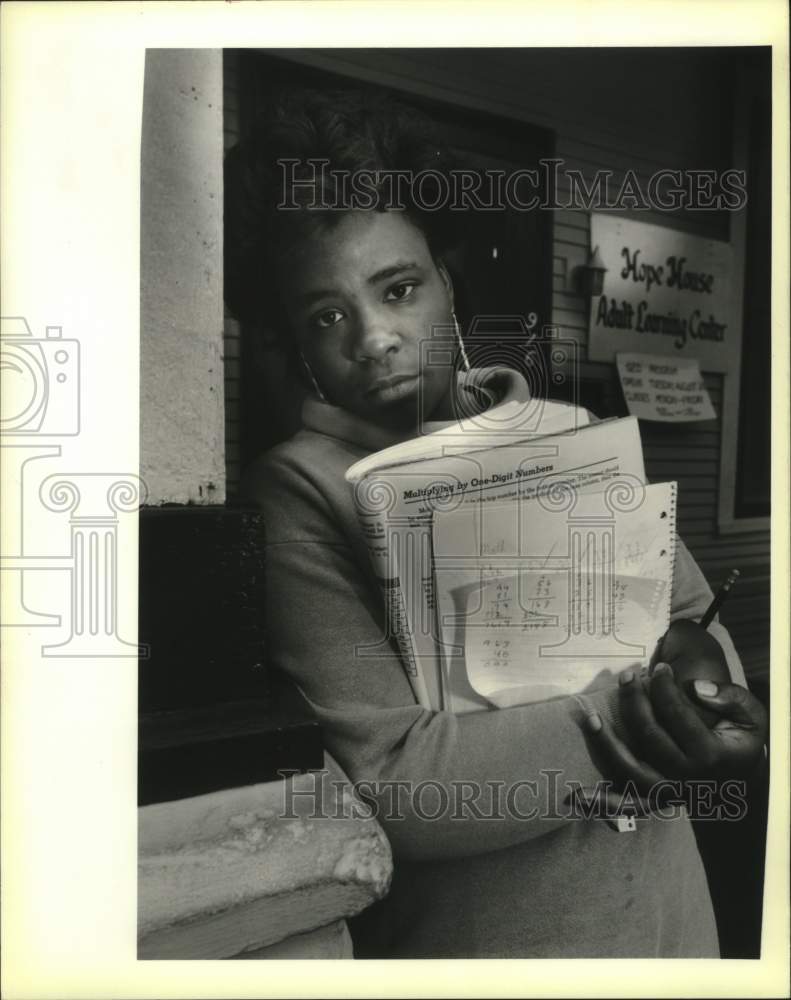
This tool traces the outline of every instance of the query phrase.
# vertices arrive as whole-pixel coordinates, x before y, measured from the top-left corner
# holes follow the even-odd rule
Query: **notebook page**
[[[549,510],[537,500],[475,509],[463,509],[436,516],[434,527],[435,570],[440,628],[444,644],[448,708],[461,712],[493,704],[499,707],[565,695],[610,684],[614,675],[627,668],[647,665],[656,643],[668,628],[675,544],[675,483],[642,487],[625,510],[611,510],[602,492],[577,496],[573,510]]]

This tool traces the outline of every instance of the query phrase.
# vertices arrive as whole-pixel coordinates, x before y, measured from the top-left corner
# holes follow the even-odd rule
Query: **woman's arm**
[[[355,782],[370,783],[360,790],[377,803],[378,817],[398,854],[415,858],[450,857],[490,851],[554,831],[567,818],[565,781],[589,786],[602,777],[588,753],[581,705],[573,698],[461,716],[426,710],[417,705],[399,657],[384,637],[383,602],[372,572],[368,572],[339,527],[337,518],[316,486],[286,463],[273,460],[260,467],[248,492],[263,505],[266,526],[267,640],[270,662],[294,678],[318,714],[328,748]],[[610,690],[588,699],[607,718],[618,695]],[[483,821],[475,815],[492,813],[492,782],[499,782],[499,818]],[[418,813],[438,811],[444,793],[448,805],[436,820],[423,819]]]

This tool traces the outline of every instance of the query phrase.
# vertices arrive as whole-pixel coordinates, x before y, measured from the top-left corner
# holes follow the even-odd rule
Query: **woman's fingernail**
[[[653,671],[654,675],[659,675],[668,673],[672,673],[672,668],[668,663],[664,662],[659,662],[655,667]]]
[[[587,725],[590,732],[597,733],[602,729],[602,721],[598,713],[593,713],[587,717]]]
[[[634,679],[634,673],[630,670],[626,670],[619,675],[619,685],[624,686],[630,684]]]
[[[699,695],[705,697],[715,697],[718,692],[718,684],[709,680],[699,679],[694,681],[695,692]]]

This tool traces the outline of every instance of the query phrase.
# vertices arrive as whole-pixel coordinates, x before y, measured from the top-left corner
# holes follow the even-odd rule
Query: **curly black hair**
[[[286,335],[285,318],[278,297],[280,269],[292,251],[320,227],[333,226],[345,211],[362,205],[351,201],[340,175],[368,174],[366,208],[381,211],[393,206],[393,175],[402,170],[414,177],[424,172],[417,204],[410,184],[399,188],[400,206],[423,233],[435,260],[458,241],[458,215],[443,205],[432,211],[425,208],[441,201],[436,178],[448,177],[455,164],[449,149],[439,142],[437,126],[421,112],[384,95],[358,91],[328,91],[302,90],[278,94],[261,110],[245,137],[228,152],[225,161],[225,226],[224,255],[226,304],[239,321],[260,326],[264,304],[269,326]]]

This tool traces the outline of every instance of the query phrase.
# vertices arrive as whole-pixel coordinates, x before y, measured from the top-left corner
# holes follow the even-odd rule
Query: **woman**
[[[297,94],[267,113],[249,139],[230,153],[226,167],[226,283],[228,303],[241,319],[279,330],[284,348],[310,387],[299,434],[252,463],[244,491],[266,511],[267,631],[271,660],[294,678],[318,713],[329,749],[353,780],[365,783],[395,853],[394,879],[389,896],[355,921],[353,929],[357,957],[577,957],[717,956],[718,946],[709,893],[689,820],[683,812],[670,819],[649,813],[624,835],[605,820],[573,818],[558,793],[568,783],[594,787],[604,776],[645,793],[656,780],[739,776],[759,762],[767,728],[761,706],[744,687],[740,664],[724,628],[713,626],[717,639],[690,620],[670,631],[661,652],[680,675],[733,677],[733,681],[701,687],[697,704],[676,684],[671,668],[658,666],[649,687],[628,675],[620,688],[588,695],[584,707],[574,698],[459,716],[417,706],[397,652],[373,659],[357,652],[381,642],[386,630],[384,606],[343,475],[353,461],[453,418],[460,361],[422,366],[420,345],[438,325],[454,329],[454,288],[442,259],[451,231],[446,214],[423,212],[409,199],[397,206],[384,180],[388,171],[448,168],[428,125],[409,110],[354,94]],[[673,591],[672,619],[700,619],[712,595],[688,551],[680,544]],[[374,204],[343,209],[348,175],[358,170],[376,178]],[[487,387],[496,400],[525,391],[516,374]],[[454,797],[434,821],[437,805],[414,794],[430,786]],[[704,703],[721,721],[710,731],[696,710]]]

